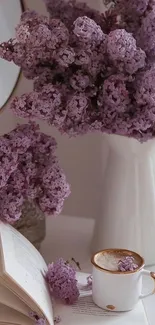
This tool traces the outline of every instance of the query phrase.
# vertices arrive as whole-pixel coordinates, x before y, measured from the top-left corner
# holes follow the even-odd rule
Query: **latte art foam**
[[[126,256],[121,254],[104,252],[97,255],[96,254],[95,262],[98,266],[104,269],[111,271],[132,271],[137,268],[138,268],[138,263],[134,257],[130,256]]]
[[[101,254],[97,256],[95,261],[98,266],[105,269],[113,271],[117,271],[118,269],[118,264],[120,260],[120,255],[119,257],[114,255],[115,254],[103,253],[105,254]]]

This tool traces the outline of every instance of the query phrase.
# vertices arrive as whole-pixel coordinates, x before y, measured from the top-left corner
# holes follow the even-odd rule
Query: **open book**
[[[49,292],[44,278],[47,268],[47,266],[44,260],[40,254],[30,242],[11,226],[1,222],[0,225],[0,324],[9,324],[30,325],[35,323],[28,317],[32,311],[40,317],[46,318],[48,324],[54,324],[53,319],[53,310]]]
[[[80,297],[77,303],[72,306],[65,306],[55,302],[53,302],[53,308],[48,288],[44,279],[44,275],[48,267],[40,254],[33,246],[33,245],[11,226],[4,224],[0,222],[0,325],[32,325],[36,322],[29,316],[32,311],[42,318],[45,318],[47,325],[54,325],[54,320],[53,309],[56,316],[60,316],[62,320],[60,325],[86,325],[87,322],[90,325],[111,325],[146,325],[148,324],[144,309],[142,302],[139,302],[136,309],[127,313],[117,313],[104,311],[93,304],[91,291],[85,286],[86,282],[87,274],[81,273],[77,274],[80,291]]]

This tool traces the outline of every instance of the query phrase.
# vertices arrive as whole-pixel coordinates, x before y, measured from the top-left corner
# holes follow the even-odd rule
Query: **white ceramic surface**
[[[135,251],[145,258],[146,265],[150,265],[155,264],[155,141],[151,140],[142,144],[136,140],[125,137],[114,135],[105,135],[104,137],[109,146],[109,153],[103,181],[102,204],[102,215],[98,216],[96,223],[92,245],[93,252],[111,247],[118,248],[124,248]]]
[[[93,273],[92,271],[93,279],[92,290],[93,300],[95,304],[104,309],[111,311],[127,311],[131,310],[135,307],[139,300],[155,293],[155,274],[141,267],[137,270],[132,272],[120,272],[116,273],[116,275],[114,271],[108,271],[93,265]],[[144,275],[152,278],[152,289],[144,295],[142,292],[142,276]]]
[[[6,41],[15,36],[15,28],[18,23],[20,20],[20,16],[22,11],[21,2],[20,0],[0,0],[0,42]],[[6,103],[12,92],[14,88],[18,78],[20,70],[21,69],[14,64],[10,62],[8,62],[2,59],[0,59],[0,108]]]

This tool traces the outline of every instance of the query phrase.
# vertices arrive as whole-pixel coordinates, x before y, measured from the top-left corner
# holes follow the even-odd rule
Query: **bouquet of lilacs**
[[[0,218],[3,222],[7,222],[12,224],[19,219],[22,213],[22,208],[25,201],[33,201],[45,214],[49,214],[51,215],[60,213],[63,205],[64,200],[69,194],[69,186],[66,182],[65,177],[60,167],[55,153],[56,147],[56,143],[55,139],[40,132],[38,127],[35,123],[31,122],[29,124],[19,125],[16,129],[5,135],[0,137],[0,212],[1,210]]]
[[[44,0],[49,13],[49,18],[39,15],[33,11],[27,11],[22,14],[20,22],[16,29],[16,38],[0,44],[0,56],[8,61],[12,61],[22,68],[24,75],[29,79],[34,79],[34,91],[15,98],[12,102],[10,108],[20,117],[25,117],[31,119],[37,118],[45,120],[51,125],[56,127],[61,133],[65,133],[71,136],[82,134],[92,131],[97,131],[133,137],[143,142],[155,136],[155,90],[154,86],[155,78],[155,0],[119,0],[104,13],[100,13],[90,8],[85,3],[76,3],[76,0],[65,1],[61,0]]]

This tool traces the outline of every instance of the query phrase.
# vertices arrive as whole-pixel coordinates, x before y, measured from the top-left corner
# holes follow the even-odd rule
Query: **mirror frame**
[[[17,76],[16,82],[15,82],[14,86],[11,91],[10,94],[5,102],[0,108],[0,113],[3,111],[8,102],[11,98],[13,96],[18,84],[20,81],[22,74],[22,70],[21,67]],[[21,9],[21,15],[25,10],[24,0],[19,0],[20,5]]]

